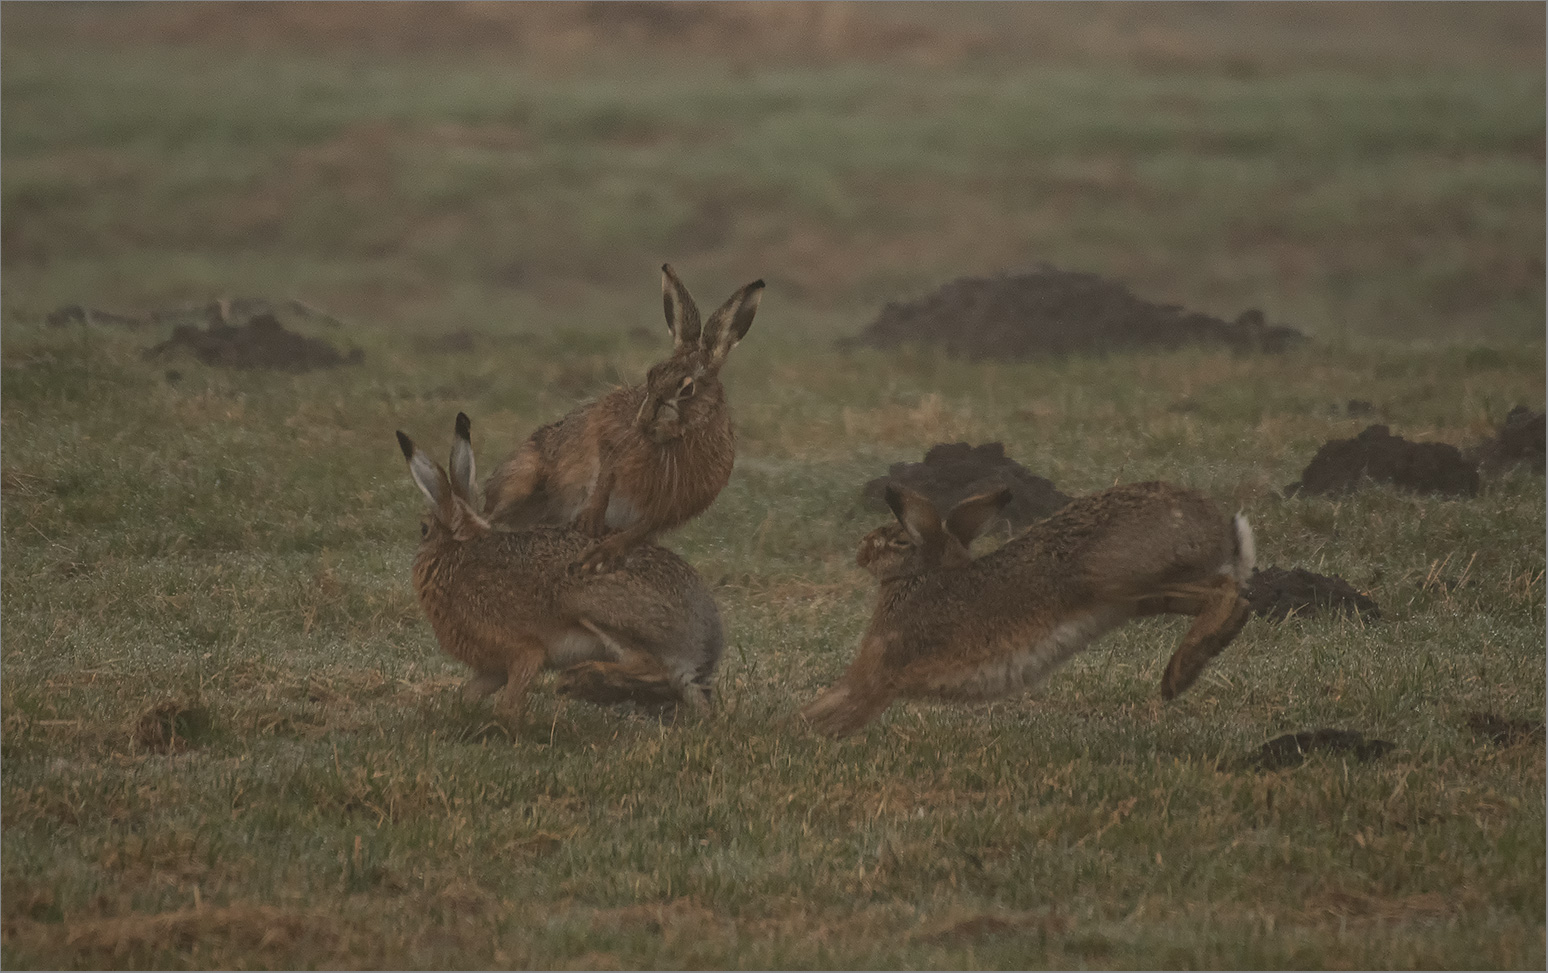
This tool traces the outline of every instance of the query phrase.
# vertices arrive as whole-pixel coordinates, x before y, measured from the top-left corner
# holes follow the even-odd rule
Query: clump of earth
[[[269,369],[298,372],[358,363],[364,360],[364,352],[356,347],[344,355],[327,342],[288,330],[271,314],[263,313],[238,326],[214,321],[206,329],[190,324],[176,326],[169,340],[145,350],[145,358],[154,360],[184,353],[191,354],[202,363],[217,367],[241,369]]]
[[[886,475],[871,480],[864,485],[861,495],[874,507],[885,509],[885,491],[888,483],[895,483],[926,496],[943,516],[957,503],[969,497],[1005,486],[1011,491],[1012,499],[986,529],[993,532],[1018,531],[1048,516],[1071,500],[1051,483],[1005,455],[1003,443],[993,442],[974,446],[965,442],[936,444],[927,451],[922,463],[902,462],[893,464]]]
[[[1524,406],[1518,406],[1510,410],[1495,437],[1482,443],[1471,452],[1483,469],[1490,471],[1500,471],[1519,464],[1527,464],[1535,473],[1545,473],[1545,449],[1548,445],[1548,426],[1544,412],[1532,410]]]
[[[133,330],[148,326],[195,324],[226,324],[234,320],[250,320],[265,314],[319,323],[336,328],[344,323],[328,312],[306,302],[295,299],[273,300],[260,297],[239,297],[215,300],[202,304],[156,309],[140,314],[126,314],[80,305],[69,305],[58,308],[46,316],[46,322],[53,327],[80,325],[112,325]]]
[[[1377,759],[1393,749],[1395,744],[1389,741],[1364,737],[1362,732],[1329,728],[1282,735],[1264,744],[1256,754],[1248,760],[1248,765],[1258,770],[1274,771],[1292,768],[1303,763],[1309,754],[1318,753],[1346,754],[1362,762]]]
[[[1306,337],[1294,328],[1266,325],[1262,312],[1251,308],[1231,322],[1174,305],[1155,304],[1134,295],[1124,285],[1091,273],[1064,271],[1045,265],[1023,274],[959,278],[914,302],[886,304],[878,318],[856,337],[840,342],[841,347],[856,345],[887,349],[910,343],[942,347],[949,355],[975,360],[1015,360],[1140,349],[1170,349],[1197,344],[1223,346],[1239,351],[1281,352],[1305,343]]]
[[[1304,618],[1327,611],[1352,612],[1372,622],[1381,618],[1378,604],[1341,578],[1321,575],[1299,568],[1288,570],[1272,566],[1255,572],[1245,584],[1245,596],[1252,606],[1253,613],[1277,622],[1293,616]]]
[[[1392,434],[1386,425],[1372,425],[1352,439],[1330,440],[1323,445],[1303,471],[1301,480],[1285,487],[1285,495],[1290,496],[1300,493],[1336,495],[1355,491],[1367,481],[1391,483],[1397,487],[1414,492],[1469,496],[1476,495],[1479,489],[1478,465],[1466,459],[1457,447],[1442,443],[1414,443]]]
[[[166,699],[154,705],[141,714],[132,727],[131,736],[139,745],[156,752],[178,752],[198,743],[210,732],[213,721],[211,712],[203,705],[180,699]]]

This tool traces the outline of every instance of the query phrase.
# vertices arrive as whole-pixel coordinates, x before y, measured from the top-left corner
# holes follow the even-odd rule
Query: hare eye
[[[694,381],[692,377],[685,377],[680,384],[679,389],[679,398],[688,398],[692,396],[694,392]]]
[[[421,528],[421,538],[427,536],[428,532],[428,524],[422,522],[420,526]]]
[[[905,538],[895,538],[889,542],[889,546],[901,549],[908,548],[910,546],[910,541]]]

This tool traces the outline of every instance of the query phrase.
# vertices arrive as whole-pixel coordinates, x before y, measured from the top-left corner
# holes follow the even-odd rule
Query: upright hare
[[[872,531],[860,543],[856,561],[879,579],[878,599],[857,656],[838,683],[805,708],[803,715],[820,732],[839,736],[858,730],[901,696],[975,700],[995,698],[1034,685],[1065,660],[1108,631],[1137,616],[1172,612],[1194,616],[1195,620],[1167,665],[1160,688],[1165,700],[1187,689],[1244,624],[1250,609],[1238,586],[1251,572],[1255,556],[1252,532],[1244,517],[1227,518],[1203,495],[1165,483],[1150,482],[1115,487],[1074,501],[991,554],[972,561],[967,545],[1011,496],[1003,489],[964,500],[942,521],[931,503],[917,493],[891,485],[885,496],[898,521]]]
[[[669,550],[643,545],[625,568],[602,576],[576,577],[567,567],[590,546],[590,538],[567,526],[540,526],[512,532],[496,531],[474,510],[474,464],[468,416],[458,414],[449,475],[400,431],[396,434],[413,479],[431,503],[413,570],[416,594],[444,651],[475,670],[464,691],[473,699],[504,689],[496,710],[507,719],[519,715],[529,683],[543,666],[566,669],[563,679],[570,693],[603,704],[628,699],[654,703],[680,701],[700,710],[707,706],[713,674],[723,648],[721,621],[714,601],[694,570]]]
[[[734,435],[729,408],[718,372],[751,325],[765,285],[760,279],[741,288],[701,325],[698,307],[669,264],[663,266],[663,300],[666,319],[675,344],[671,356],[649,369],[645,384],[622,387],[538,430],[488,479],[484,515],[496,525],[516,528],[538,524],[571,524],[592,537],[614,531],[584,556],[582,570],[599,571],[614,567],[631,548],[704,512],[728,482],[734,464]]]

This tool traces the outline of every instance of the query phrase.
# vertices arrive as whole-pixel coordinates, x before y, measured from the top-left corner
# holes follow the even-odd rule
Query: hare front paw
[[[595,546],[579,561],[570,566],[571,574],[591,576],[609,573],[621,567],[624,560],[623,553],[615,551],[610,545],[603,543]]]

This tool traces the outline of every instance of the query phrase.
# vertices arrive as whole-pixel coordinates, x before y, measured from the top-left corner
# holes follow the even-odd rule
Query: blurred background
[[[955,278],[1050,264],[1118,279],[1142,296],[1232,318],[1248,306],[1320,338],[1407,337],[1474,342],[1541,340],[1544,314],[1544,8],[1542,4],[1156,3],[221,3],[5,4],[3,34],[1,313],[13,319],[76,303],[132,312],[229,296],[298,297],[364,324],[441,331],[659,328],[658,265],[671,260],[706,303],[761,275],[783,331],[841,336],[859,331],[887,301],[914,299]]]

